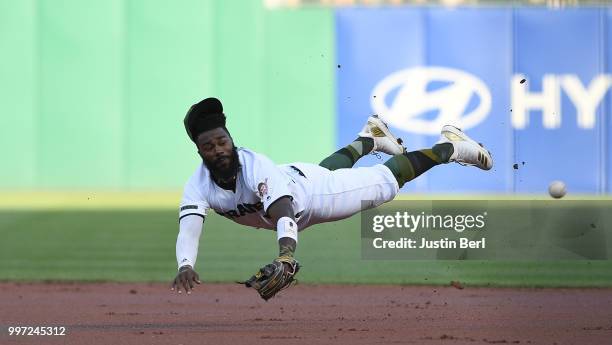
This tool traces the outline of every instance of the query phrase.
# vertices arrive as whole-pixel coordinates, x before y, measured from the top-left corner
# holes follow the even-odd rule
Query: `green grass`
[[[176,210],[125,211],[105,210],[44,211],[2,210],[0,214],[0,280],[100,280],[123,281],[169,281],[176,273],[175,244],[178,227]],[[347,220],[315,226],[301,233],[297,256],[303,266],[300,276],[301,283],[394,284],[447,284],[453,279],[470,285],[595,287],[612,286],[612,261],[553,261],[535,262],[455,261],[361,260],[359,216]],[[245,279],[261,266],[275,257],[277,250],[275,232],[246,228],[212,214],[207,219],[201,242],[197,268],[205,282],[232,282]]]

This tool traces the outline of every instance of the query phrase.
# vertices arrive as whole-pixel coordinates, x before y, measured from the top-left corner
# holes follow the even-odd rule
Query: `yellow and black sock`
[[[339,150],[323,160],[319,165],[332,171],[343,168],[351,168],[356,163],[358,159],[368,154],[373,150],[374,142],[372,138],[359,137],[349,145]]]
[[[401,188],[405,183],[414,179],[434,166],[440,164],[448,162],[453,152],[453,146],[449,143],[436,144],[432,149],[425,149],[396,155],[384,163],[392,172]]]

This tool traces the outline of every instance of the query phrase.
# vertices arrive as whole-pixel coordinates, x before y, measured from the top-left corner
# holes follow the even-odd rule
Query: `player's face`
[[[197,139],[197,145],[199,153],[208,167],[224,175],[228,173],[233,166],[233,141],[226,131],[222,128],[216,128],[201,133]]]

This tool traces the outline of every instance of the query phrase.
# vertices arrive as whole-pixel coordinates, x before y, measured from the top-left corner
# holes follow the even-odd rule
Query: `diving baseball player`
[[[248,287],[254,287],[265,301],[292,284],[300,266],[295,257],[299,231],[315,224],[347,218],[367,208],[376,207],[393,199],[403,185],[435,166],[452,162],[490,170],[493,162],[489,152],[455,126],[442,127],[440,140],[432,148],[408,152],[392,134],[385,123],[375,115],[370,117],[355,141],[326,158],[319,164],[297,163],[277,165],[265,156],[244,148],[237,148],[226,126],[226,120],[221,102],[215,98],[207,98],[191,107],[185,117],[184,122],[188,136],[194,142],[203,161],[185,185],[179,213],[179,232],[176,245],[176,255],[179,269],[171,289],[190,294],[195,284],[201,284],[195,268],[199,239],[207,213],[211,210],[240,224],[276,231],[279,248],[279,256],[243,283]],[[357,160],[374,151],[383,152],[393,156],[384,163],[369,167],[352,168]],[[362,200],[372,200],[370,204],[362,205]]]

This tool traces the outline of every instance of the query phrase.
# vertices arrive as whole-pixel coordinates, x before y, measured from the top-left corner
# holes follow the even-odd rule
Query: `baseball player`
[[[178,272],[171,289],[190,294],[195,284],[200,284],[199,276],[194,269],[198,250],[199,239],[207,213],[211,210],[240,224],[276,231],[279,248],[279,256],[243,283],[247,286],[255,288],[266,301],[279,291],[291,285],[300,267],[295,258],[299,232],[315,224],[347,218],[365,209],[376,207],[393,199],[403,185],[435,166],[452,162],[490,170],[493,162],[489,152],[455,126],[442,127],[440,140],[432,148],[408,152],[377,115],[370,116],[355,141],[324,159],[320,164],[296,163],[277,165],[265,156],[245,148],[237,148],[227,127],[222,104],[217,98],[207,98],[191,107],[185,117],[184,124],[189,138],[194,142],[203,161],[185,185],[179,213],[179,232],[176,245]],[[369,167],[352,168],[357,160],[375,150],[393,156],[384,163]]]

